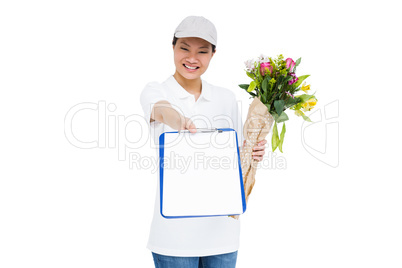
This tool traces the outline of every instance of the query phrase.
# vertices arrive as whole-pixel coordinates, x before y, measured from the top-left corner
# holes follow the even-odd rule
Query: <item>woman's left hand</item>
[[[252,154],[253,159],[257,160],[258,161],[262,161],[263,157],[265,153],[265,144],[267,143],[267,139],[266,141],[265,139],[259,142],[258,142],[256,146],[254,146]]]

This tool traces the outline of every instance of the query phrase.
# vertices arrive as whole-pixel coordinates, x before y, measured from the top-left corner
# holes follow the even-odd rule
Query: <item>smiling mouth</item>
[[[199,68],[200,67],[192,67],[185,64],[183,64],[184,67],[191,70],[195,70]]]

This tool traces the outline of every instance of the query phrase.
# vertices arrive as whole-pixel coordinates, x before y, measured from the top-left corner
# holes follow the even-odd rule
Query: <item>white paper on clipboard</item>
[[[199,217],[213,216],[236,215],[244,213],[246,207],[243,183],[238,146],[237,135],[233,129],[199,130],[195,133],[183,132],[166,132],[160,135],[159,151],[160,161],[160,189],[161,215],[166,218]]]

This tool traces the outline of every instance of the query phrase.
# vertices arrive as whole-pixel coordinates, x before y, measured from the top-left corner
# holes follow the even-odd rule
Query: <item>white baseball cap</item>
[[[216,46],[217,44],[217,32],[214,24],[207,19],[201,16],[189,16],[184,19],[178,26],[175,31],[174,36],[178,38],[192,37],[196,37],[201,38]]]

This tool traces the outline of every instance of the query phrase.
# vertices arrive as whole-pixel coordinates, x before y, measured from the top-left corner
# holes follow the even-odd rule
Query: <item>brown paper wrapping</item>
[[[258,161],[253,159],[252,158],[252,150],[255,145],[259,142],[265,139],[269,132],[273,124],[274,120],[271,114],[270,115],[267,108],[258,98],[254,98],[249,108],[247,118],[244,125],[243,130],[244,139],[246,140],[246,144],[242,149],[240,153],[241,164],[244,187],[246,202],[248,204],[248,199],[251,192],[255,183],[255,177]],[[240,217],[236,215],[231,217],[237,219]]]

